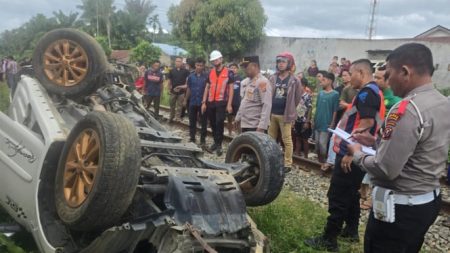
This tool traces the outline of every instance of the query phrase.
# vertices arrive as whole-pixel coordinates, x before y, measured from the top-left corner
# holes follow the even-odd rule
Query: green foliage
[[[100,44],[104,51],[107,57],[109,57],[110,56],[112,52],[111,48],[109,48],[108,43],[108,39],[106,37],[102,36],[99,36],[95,38],[99,44]]]
[[[146,41],[141,41],[136,47],[132,49],[131,58],[132,61],[142,63],[149,65],[152,62],[159,59],[161,55],[162,52],[160,48],[153,45]]]
[[[25,251],[21,248],[17,246],[8,238],[4,235],[0,233],[0,252],[19,253],[25,253]]]
[[[258,227],[270,240],[271,252],[287,253],[290,252],[318,252],[304,245],[303,241],[308,238],[320,234],[323,230],[327,215],[327,211],[316,203],[299,197],[293,192],[284,191],[280,195],[274,202],[266,206],[249,209],[249,213],[256,223]],[[340,252],[362,252],[362,248],[360,244],[356,244],[352,245],[345,242],[340,242]]]
[[[450,88],[444,88],[442,89],[438,89],[439,92],[443,95],[447,97],[450,96]]]
[[[6,83],[2,82],[0,82],[0,111],[6,112],[8,108],[9,104],[9,90]]]
[[[6,30],[0,34],[0,56],[12,55],[19,60],[26,58],[30,58],[37,42],[46,32],[58,28],[76,28],[86,32],[93,36],[102,38],[100,41],[103,46],[108,45],[104,49],[108,48],[121,49],[129,49],[134,47],[142,40],[151,40],[151,36],[146,26],[148,18],[155,8],[151,0],[126,0],[123,10],[116,10],[114,4],[114,0],[81,0],[81,4],[77,6],[81,12],[81,16],[76,13],[71,13],[65,14],[61,10],[53,12],[53,17],[47,17],[42,14],[38,14],[18,28],[11,30]],[[106,38],[106,45],[104,38]]]
[[[238,58],[246,51],[257,43],[263,35],[263,29],[267,20],[262,6],[260,0],[223,0],[219,1],[207,0],[184,0],[177,6],[172,6],[168,13],[169,19],[173,25],[173,33],[181,40],[193,43],[191,47],[199,46],[204,53],[217,49],[230,59],[234,59]]]

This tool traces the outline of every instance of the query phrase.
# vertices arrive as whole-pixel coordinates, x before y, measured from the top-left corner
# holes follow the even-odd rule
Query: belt
[[[439,196],[440,192],[440,191],[439,187],[438,189],[432,191],[424,194],[418,195],[410,195],[394,194],[394,202],[395,204],[404,205],[411,205],[409,206],[416,205],[420,205],[428,203],[432,201]]]

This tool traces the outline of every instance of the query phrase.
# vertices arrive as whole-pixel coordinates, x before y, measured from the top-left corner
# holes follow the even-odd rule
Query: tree
[[[141,63],[148,64],[160,58],[162,52],[160,48],[153,45],[146,41],[141,41],[136,47],[132,49],[131,58],[132,61]]]
[[[219,49],[223,54],[231,59],[234,59],[239,57],[258,42],[264,34],[263,29],[267,20],[262,6],[260,0],[223,0],[219,1],[207,0],[182,0],[181,5],[171,7],[168,14],[170,20],[173,26],[173,30],[176,36],[182,40],[187,41],[194,46],[199,44],[204,52],[209,52],[214,49]]]
[[[152,37],[152,41],[155,41],[155,35],[159,33],[162,33],[162,26],[159,19],[159,15],[157,14],[156,14],[149,18],[149,22],[148,23],[152,28],[152,33],[153,33]]]
[[[71,12],[67,15],[60,10],[56,12],[55,10],[53,13],[53,15],[59,27],[64,28],[76,27],[80,27],[82,24],[83,23],[79,21],[78,18],[79,13],[76,12],[74,13]]]
[[[96,40],[100,45],[103,49],[105,53],[105,55],[109,58],[112,52],[111,48],[108,45],[108,39],[106,37],[102,36],[97,36],[99,37],[95,37]]]
[[[172,33],[178,38],[185,41],[193,41],[191,30],[191,24],[194,20],[197,11],[201,5],[206,4],[206,0],[182,0],[179,5],[171,5],[167,14],[170,22],[172,25]]]
[[[101,27],[103,26],[107,36],[108,40],[108,44],[111,49],[111,17],[115,11],[115,8],[113,4],[115,0],[82,0],[82,4],[76,7],[83,11],[82,16],[81,16],[85,21],[91,25],[96,23],[96,36],[102,35],[100,31]]]

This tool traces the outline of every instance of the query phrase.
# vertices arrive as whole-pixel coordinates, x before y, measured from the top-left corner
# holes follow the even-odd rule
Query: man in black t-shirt
[[[181,57],[177,57],[175,61],[175,68],[169,72],[169,84],[168,84],[170,95],[170,115],[169,122],[173,122],[174,118],[178,121],[181,121],[181,113],[183,109],[183,105],[185,94],[187,87],[187,77],[191,74],[187,69],[183,68],[183,61]]]
[[[329,204],[328,210],[329,214],[323,235],[306,240],[305,243],[315,249],[325,249],[329,251],[338,252],[337,238],[339,235],[354,242],[359,241],[358,229],[360,216],[360,195],[358,191],[365,173],[360,167],[352,163],[353,157],[349,154],[346,141],[335,137],[334,149],[336,152],[336,157],[335,166],[327,195]],[[351,108],[347,110],[339,123],[338,128],[345,131],[350,134],[354,134],[354,130],[363,131],[367,131],[375,135],[381,123],[385,110],[381,92],[373,79],[372,67],[370,61],[366,59],[362,59],[354,62],[350,69],[351,79],[351,84],[353,88],[360,90],[355,98]],[[342,228],[345,222],[345,229]]]

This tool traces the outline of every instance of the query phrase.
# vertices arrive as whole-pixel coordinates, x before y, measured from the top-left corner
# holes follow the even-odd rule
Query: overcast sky
[[[303,37],[366,38],[367,25],[369,21],[369,14],[370,0],[339,1],[333,0],[261,0],[268,18],[266,29],[266,34],[274,36]],[[379,4],[376,17],[376,38],[405,38],[417,35],[437,25],[441,25],[450,28],[450,0],[434,0],[430,1],[418,0],[378,0]],[[76,7],[81,1],[77,0],[0,0],[0,32],[9,29],[16,28],[38,13],[49,15],[54,11],[61,9],[65,12],[74,12],[78,11]],[[167,18],[166,13],[171,4],[177,4],[181,0],[152,0],[157,6],[156,13],[160,16],[164,29],[171,30]],[[119,9],[124,7],[124,0],[116,0],[115,4]]]

